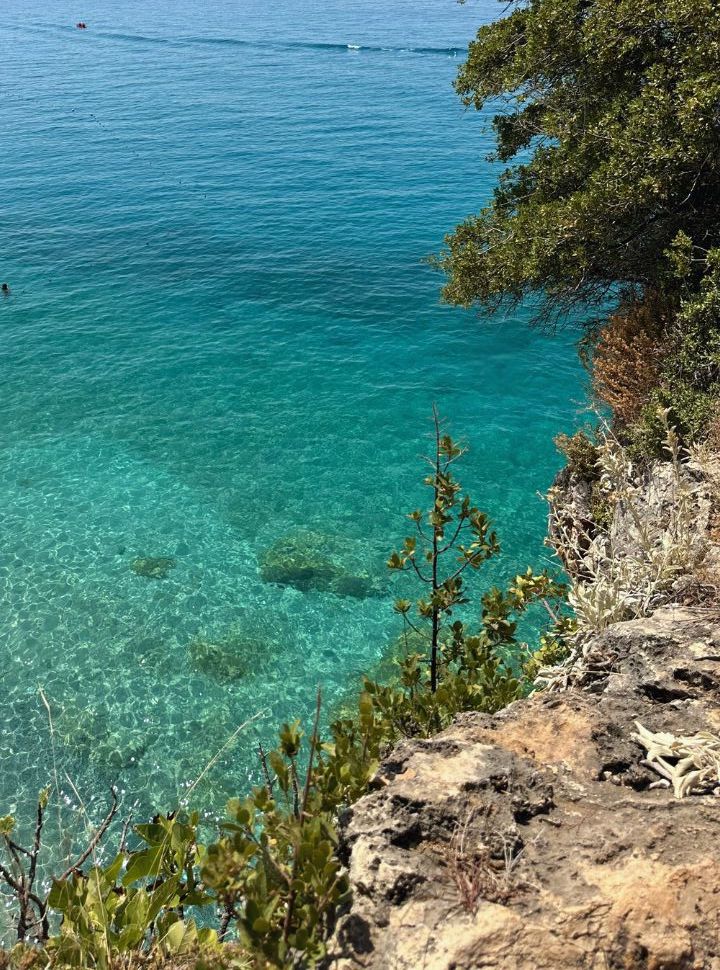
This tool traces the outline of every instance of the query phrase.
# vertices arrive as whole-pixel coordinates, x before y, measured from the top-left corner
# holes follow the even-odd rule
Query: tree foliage
[[[448,301],[467,306],[477,303],[494,308],[506,300],[520,301],[533,291],[544,294],[544,311],[556,316],[579,304],[601,303],[620,289],[643,293],[650,289],[681,293],[681,285],[694,291],[710,268],[708,259],[720,240],[720,2],[714,0],[514,0],[507,15],[480,29],[455,84],[466,105],[495,108],[496,158],[507,164],[491,203],[456,229],[439,261],[449,277],[443,294]]]

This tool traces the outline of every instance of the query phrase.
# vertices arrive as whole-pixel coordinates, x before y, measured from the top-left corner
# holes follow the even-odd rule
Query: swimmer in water
[[[9,285],[5,282],[3,282],[0,286],[0,290],[2,291],[3,295],[7,295],[11,292],[10,291]]]

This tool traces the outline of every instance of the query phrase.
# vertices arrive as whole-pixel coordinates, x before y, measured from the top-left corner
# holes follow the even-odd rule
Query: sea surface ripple
[[[274,585],[260,576],[258,560],[277,539],[299,531],[330,534],[360,569],[374,569],[384,584],[383,560],[408,529],[404,513],[428,500],[420,480],[433,400],[472,448],[462,467],[463,481],[497,524],[505,554],[485,571],[487,582],[501,581],[526,564],[545,566],[543,491],[560,463],[551,437],[578,424],[584,391],[570,331],[553,337],[528,328],[526,310],[490,319],[439,305],[440,278],[423,259],[441,247],[444,233],[489,200],[498,169],[485,158],[492,146],[489,116],[463,110],[451,84],[475,28],[501,11],[495,2],[340,0],[205,0],[96,0],[3,0],[0,72],[4,128],[0,188],[0,276],[12,289],[0,303],[0,579],[3,736],[0,748],[0,811],[28,815],[37,790],[53,777],[51,738],[41,688],[52,712],[56,763],[68,798],[65,770],[96,815],[114,782],[144,811],[173,806],[240,722],[260,711],[266,713],[210,771],[193,797],[212,812],[255,777],[257,739],[269,740],[279,719],[306,716],[321,683],[329,711],[384,656],[398,631],[390,587],[382,596],[355,598]],[[190,646],[236,634],[244,645],[245,675],[225,683],[194,665]],[[131,563],[146,556],[176,561],[163,579],[136,575]]]

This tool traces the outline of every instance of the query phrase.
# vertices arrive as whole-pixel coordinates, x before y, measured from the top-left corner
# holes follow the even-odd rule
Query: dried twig
[[[513,871],[520,857],[520,853],[515,851],[514,845],[510,840],[503,838],[503,867],[499,868],[497,861],[493,859],[490,848],[485,841],[476,841],[471,848],[468,844],[468,833],[476,813],[470,812],[463,823],[457,825],[450,844],[448,867],[459,894],[461,903],[466,912],[474,914],[482,900],[498,903],[506,903],[515,889]]]
[[[45,809],[49,798],[49,789],[45,789],[38,798],[32,848],[28,849],[15,842],[7,832],[2,837],[15,865],[15,874],[0,863],[0,875],[12,891],[18,903],[19,909],[17,929],[17,941],[24,941],[33,927],[40,927],[40,933],[35,935],[42,943],[49,938],[49,926],[47,916],[47,902],[39,897],[34,888],[37,875],[37,865],[41,848]],[[29,860],[26,867],[20,857],[22,854]]]

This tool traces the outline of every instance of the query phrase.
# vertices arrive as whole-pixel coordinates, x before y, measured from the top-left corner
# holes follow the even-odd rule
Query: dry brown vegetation
[[[471,838],[472,813],[469,813],[463,824],[458,825],[449,846],[448,867],[464,910],[472,915],[476,912],[481,902],[486,901],[505,904],[519,887],[515,879],[514,870],[520,856],[511,840],[503,840],[503,860],[495,859],[487,841]]]
[[[667,319],[667,311],[659,297],[649,293],[641,302],[631,301],[609,318],[607,323],[599,332],[593,355],[593,367],[592,386],[597,398],[612,409],[613,414],[626,426],[637,420],[659,381],[660,364],[663,352],[663,334]]]

